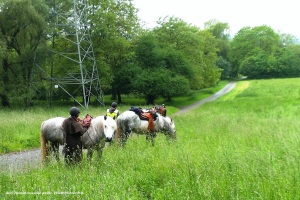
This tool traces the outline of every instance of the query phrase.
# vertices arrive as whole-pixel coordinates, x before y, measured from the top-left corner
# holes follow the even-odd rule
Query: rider
[[[73,164],[81,162],[82,158],[82,147],[81,136],[86,132],[87,128],[82,126],[82,125],[79,121],[79,116],[80,112],[79,108],[75,107],[72,107],[69,112],[70,116],[63,121],[62,127],[64,132],[65,146],[65,160],[66,164]]]
[[[119,115],[120,114],[118,109],[117,108],[117,104],[118,103],[114,102],[111,104],[111,108],[107,109],[107,114],[105,115],[112,117],[115,121]]]

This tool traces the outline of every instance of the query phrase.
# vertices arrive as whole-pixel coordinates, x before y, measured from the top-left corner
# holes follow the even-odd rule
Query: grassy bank
[[[124,149],[117,146],[110,146],[104,150],[103,159],[99,161],[94,159],[91,163],[85,160],[80,166],[70,168],[61,163],[54,162],[48,166],[15,174],[8,174],[0,173],[2,186],[0,193],[4,199],[118,199],[271,199],[299,199],[300,193],[300,156],[299,152],[300,144],[300,121],[298,120],[300,95],[300,79],[276,79],[278,80],[241,81],[234,90],[218,100],[204,105],[183,115],[174,117],[177,129],[177,141],[169,143],[165,139],[164,135],[158,135],[155,147],[147,143],[144,136],[134,136],[129,139]]]

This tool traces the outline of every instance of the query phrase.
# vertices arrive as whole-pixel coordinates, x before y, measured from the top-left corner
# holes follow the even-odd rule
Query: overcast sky
[[[299,5],[300,0],[132,0],[135,7],[139,9],[138,15],[140,19],[146,23],[148,28],[152,28],[156,26],[156,21],[161,17],[172,16],[177,17],[188,23],[196,26],[202,29],[204,28],[204,23],[212,19],[216,19],[221,22],[228,23],[230,27],[231,36],[233,36],[242,28],[246,26],[253,27],[263,25],[268,25],[276,31],[282,33],[286,33],[294,35],[300,38],[300,27],[299,23],[300,17]]]

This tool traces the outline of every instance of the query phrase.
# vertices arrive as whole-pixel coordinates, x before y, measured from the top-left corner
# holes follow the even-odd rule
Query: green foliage
[[[144,95],[146,100],[147,104],[154,104],[155,100],[159,97],[163,97],[169,100],[171,100],[172,97],[186,93],[190,88],[188,78],[188,70],[185,66],[184,59],[180,53],[174,49],[167,47],[164,48],[160,46],[158,39],[153,33],[149,33],[142,36],[136,43],[136,62],[139,67],[140,68],[136,71],[134,79],[131,81],[132,91]]]
[[[220,55],[217,63],[217,66],[222,70],[221,77],[222,80],[228,79],[230,78],[231,70],[231,64],[221,56]]]
[[[122,103],[122,95],[130,95],[143,94],[148,103],[163,99],[171,102],[175,95],[214,86],[222,79],[237,78],[240,74],[253,78],[298,77],[300,73],[299,60],[299,45],[295,45],[297,39],[292,35],[276,33],[270,26],[243,27],[231,41],[228,34],[229,24],[213,20],[206,21],[204,31],[176,17],[167,17],[158,21],[158,26],[153,29],[143,29],[137,16],[138,9],[129,0],[89,0],[87,10],[87,25],[91,34],[93,46],[93,50],[97,63],[102,90],[106,93],[111,93],[111,98]],[[0,73],[2,77],[0,81],[0,93],[1,107],[18,106],[28,107],[37,101],[46,101],[50,97],[57,101],[70,101],[69,95],[61,91],[53,90],[53,84],[49,80],[49,75],[67,81],[66,75],[73,74],[72,78],[80,78],[80,69],[73,66],[77,64],[77,43],[72,41],[77,37],[73,34],[74,30],[71,26],[55,26],[56,23],[67,24],[73,9],[73,1],[68,0],[59,2],[36,0],[3,0],[0,4],[0,66]],[[81,86],[72,84],[65,87],[67,91],[78,99],[82,98]],[[90,70],[94,63],[93,59],[85,59],[84,68]],[[169,76],[162,81],[154,77],[161,73]],[[59,56],[49,52],[49,49],[70,57]],[[158,87],[148,92],[146,90],[154,86]],[[152,81],[152,85],[142,83]],[[132,81],[133,77],[138,77],[138,80]],[[58,17],[58,12],[65,17]],[[149,76],[147,80],[142,75]],[[38,64],[38,70],[34,64]]]
[[[240,69],[240,73],[247,76],[247,78],[251,79],[260,78],[268,78],[272,77],[272,72],[270,69],[271,64],[268,61],[268,55],[265,53],[261,51],[256,56],[252,56],[245,59],[241,65]]]
[[[125,82],[118,83],[120,78],[125,79],[131,78],[130,74],[120,73],[126,71],[128,66],[132,66],[130,63],[134,55],[132,48],[132,42],[141,31],[141,30],[137,16],[137,10],[130,1],[124,0],[119,1],[109,0],[99,0],[98,2],[90,1],[97,6],[95,6],[96,9],[90,17],[93,25],[92,33],[93,45],[99,68],[100,76],[103,81],[100,81],[105,91],[111,90],[112,96],[129,93],[128,92],[129,83],[127,87],[123,87]],[[117,100],[121,102],[121,99]]]
[[[176,75],[170,77],[171,71],[161,68],[156,69],[146,70],[142,70],[135,78],[132,82],[133,88],[132,86],[132,91],[136,91],[137,93],[145,96],[146,102],[148,104],[154,104],[156,99],[160,96],[164,97],[167,99],[171,100],[172,97],[179,95],[185,94],[189,89],[189,84],[186,78],[182,76]]]
[[[1,56],[2,70],[3,77],[1,80],[3,87],[3,89],[0,94],[2,102],[1,101],[2,106],[10,106],[10,96],[18,97],[18,104],[23,103],[26,107],[31,101],[34,93],[27,92],[32,81],[37,81],[33,75],[33,66],[34,52],[38,50],[39,46],[45,45],[47,26],[45,20],[48,13],[46,4],[42,1],[38,0],[23,0],[21,1],[17,0],[1,1],[0,8],[0,19],[1,23],[0,27],[1,37],[1,42],[6,43],[0,50],[7,52]]]
[[[230,52],[230,61],[234,67],[231,76],[236,77],[240,71],[241,64],[249,57],[258,55],[256,54],[262,51],[268,56],[273,56],[279,48],[280,42],[280,38],[278,34],[274,32],[273,28],[263,25],[265,26],[259,26],[251,28],[247,27],[242,28],[238,33],[233,39],[231,43]],[[248,74],[243,74],[246,75]]]
[[[178,58],[177,62],[177,66],[188,70],[184,70],[189,72],[185,74],[189,81],[191,89],[199,89],[212,86],[219,80],[220,76],[220,71],[216,68],[217,58],[217,42],[214,36],[207,30],[201,31],[196,27],[189,25],[180,19],[172,17],[165,19],[159,22],[160,26],[154,29],[154,33],[159,41],[159,45],[164,48],[169,52],[173,53]]]
[[[300,75],[300,64],[299,66],[300,60],[300,45],[288,45],[281,49],[281,50],[277,56],[278,58],[278,62],[276,66],[276,77],[299,77]]]
[[[218,59],[217,66],[222,69],[221,79],[228,79],[230,76],[232,70],[231,68],[231,64],[229,61],[228,55],[230,50],[230,37],[228,33],[229,33],[229,26],[227,23],[223,23],[216,20],[211,20],[205,23],[205,29],[212,33],[212,35],[216,37],[218,50]]]
[[[136,65],[142,69],[137,71],[135,79],[131,81],[132,87],[140,94],[144,94],[149,104],[153,104],[158,97],[164,97],[170,102],[174,96],[186,93],[191,89],[198,89],[213,86],[219,81],[221,71],[216,66],[217,58],[216,53],[217,51],[215,38],[207,31],[201,31],[197,28],[189,25],[179,19],[171,17],[160,22],[160,26],[151,31],[145,33],[139,37],[135,44]]]

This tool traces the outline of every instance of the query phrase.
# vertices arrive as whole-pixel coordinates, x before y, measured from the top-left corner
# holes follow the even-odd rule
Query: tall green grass
[[[55,106],[51,107],[46,106],[44,107],[33,107],[27,110],[19,109],[2,109],[0,113],[0,142],[0,154],[21,151],[40,147],[39,137],[41,122],[50,118],[61,116],[62,117],[68,117],[68,113],[70,108],[69,106],[63,106],[59,107]],[[161,98],[157,100],[157,104],[165,103],[168,111],[168,115],[176,112],[179,110],[178,106],[187,105],[202,99],[208,95],[216,92],[222,88],[228,81],[221,81],[216,87],[195,91],[188,95],[180,97],[175,97],[172,102],[164,102]],[[132,106],[139,106],[143,108],[149,108],[154,105],[147,105],[143,104],[144,100],[130,95],[123,95],[123,103],[119,104],[118,109],[122,112],[129,109]],[[83,118],[87,113],[93,116],[97,116],[106,114],[106,109],[109,108],[110,104],[113,100],[106,100],[107,107],[99,106],[100,107],[91,106],[87,109],[80,108],[81,112],[80,117]],[[109,99],[110,96],[106,95],[104,99]]]
[[[270,199],[300,199],[300,156],[299,152],[300,144],[300,123],[298,119],[300,95],[300,79],[273,79],[275,80],[241,81],[234,90],[214,102],[208,103],[180,116],[173,116],[177,129],[177,142],[168,142],[162,134],[158,136],[154,147],[147,143],[144,136],[134,136],[129,139],[125,148],[121,148],[115,145],[106,148],[100,161],[94,158],[92,162],[84,160],[81,165],[74,167],[68,167],[61,163],[52,162],[49,166],[32,169],[14,174],[7,174],[1,173],[1,194],[4,199],[148,199]],[[23,194],[5,194],[13,191],[18,192],[44,192],[49,194]]]

